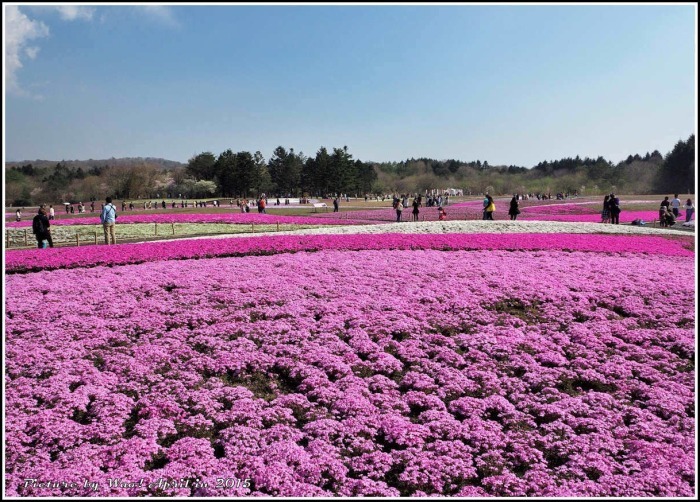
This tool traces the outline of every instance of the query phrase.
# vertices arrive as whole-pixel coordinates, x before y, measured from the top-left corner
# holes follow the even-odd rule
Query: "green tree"
[[[231,149],[227,149],[226,151],[222,152],[216,160],[214,166],[216,175],[221,191],[222,196],[227,197],[238,195],[241,191],[241,187],[240,180],[238,176],[237,160],[236,156]]]
[[[282,196],[289,194],[295,194],[299,191],[301,178],[301,174],[303,163],[303,154],[296,155],[292,147],[288,153],[281,145],[275,149],[273,156],[268,163],[269,171],[272,183],[276,186],[277,193]]]
[[[693,193],[695,184],[695,164],[694,160],[695,150],[695,136],[694,134],[689,137],[687,141],[679,140],[674,147],[672,151],[667,154],[664,160],[664,163],[660,170],[657,183],[661,193]]]
[[[255,186],[259,183],[257,179],[259,174],[256,164],[252,155],[246,151],[241,151],[236,154],[236,171],[238,178],[239,193],[244,196],[248,196],[250,192],[255,190]]]
[[[256,195],[262,193],[275,193],[276,187],[272,181],[266,160],[260,151],[256,151],[253,157],[253,161],[255,165],[256,173],[253,188],[256,193]]]
[[[215,179],[217,173],[216,166],[216,157],[210,152],[204,152],[189,159],[186,169],[187,173],[196,179],[200,179],[211,180]]]

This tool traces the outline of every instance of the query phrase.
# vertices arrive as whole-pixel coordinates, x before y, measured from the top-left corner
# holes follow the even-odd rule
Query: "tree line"
[[[409,159],[398,162],[366,162],[354,159],[347,147],[321,148],[311,157],[282,146],[277,147],[268,160],[259,152],[225,150],[217,155],[209,151],[194,155],[185,165],[161,159],[138,158],[125,162],[123,158],[97,162],[59,162],[52,166],[43,161],[6,167],[6,201],[14,206],[31,205],[43,202],[77,202],[110,195],[118,199],[168,198],[255,197],[262,193],[273,197],[302,196],[319,197],[343,193],[353,195],[396,193],[413,193],[435,188],[456,188],[472,194],[487,192],[497,194],[549,192],[572,192],[594,195],[615,191],[619,193],[693,193],[695,184],[695,135],[681,140],[664,156],[657,150],[643,155],[633,154],[616,164],[604,158],[575,157],[541,162],[529,168],[515,165],[492,166],[486,161],[439,160],[428,158]]]

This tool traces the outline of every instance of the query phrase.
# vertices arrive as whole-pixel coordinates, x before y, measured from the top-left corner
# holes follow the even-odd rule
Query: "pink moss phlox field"
[[[6,250],[6,273],[12,273],[104,265],[108,266],[157,261],[226,256],[260,255],[304,251],[332,250],[399,249],[483,250],[495,249],[508,250],[571,250],[616,253],[632,253],[663,254],[671,256],[694,256],[693,252],[685,248],[681,241],[671,241],[655,236],[639,236],[575,234],[410,234],[389,233],[380,235],[358,234],[241,237],[222,239],[200,239],[108,246],[96,245],[43,249]]]
[[[601,222],[601,217],[600,211],[591,213],[567,211],[557,215],[557,210],[562,208],[557,207],[550,211],[544,211],[545,208],[537,207],[539,208],[523,209],[518,217],[519,220],[526,220],[530,221],[534,220],[549,221],[576,222]],[[629,223],[637,219],[641,219],[649,223],[659,219],[658,211],[623,211],[620,214],[619,218],[621,223]]]
[[[669,286],[669,269],[681,278],[693,277],[694,259],[680,255],[546,251],[456,251],[379,249],[353,252],[337,251],[210,259],[56,271],[6,277],[6,495],[11,496],[403,496],[692,497],[695,471],[694,318],[692,298],[660,295]],[[108,488],[108,479],[143,480],[147,483],[162,479],[200,479],[210,488]],[[78,487],[62,489],[23,487],[25,479],[77,481]],[[216,477],[250,479],[250,488],[215,489]],[[84,479],[100,482],[100,492],[81,487]]]
[[[321,219],[314,216],[298,216],[252,213],[211,213],[191,214],[187,213],[157,214],[131,214],[124,212],[118,214],[117,224],[154,223],[220,223],[243,224],[286,224],[309,225],[323,224],[336,225],[362,224],[366,221],[359,221],[353,218],[340,218],[337,213],[328,213],[328,217]],[[100,225],[99,214],[91,217],[52,220],[51,224],[60,226],[65,225]],[[31,227],[32,218],[18,222],[7,222],[5,226],[12,228]]]

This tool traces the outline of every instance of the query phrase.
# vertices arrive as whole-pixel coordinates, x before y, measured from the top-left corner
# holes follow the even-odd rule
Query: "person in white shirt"
[[[49,220],[54,220],[55,218],[55,211],[52,205],[50,205],[49,208]]]
[[[680,209],[681,203],[680,199],[678,198],[679,194],[674,194],[674,199],[672,200],[670,205],[673,213],[676,218],[678,218]]]

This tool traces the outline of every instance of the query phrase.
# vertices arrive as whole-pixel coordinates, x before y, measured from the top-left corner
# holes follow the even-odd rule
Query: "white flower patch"
[[[312,228],[294,231],[264,232],[198,237],[199,238],[214,238],[247,237],[263,235],[312,235],[355,234],[413,233],[419,234],[470,233],[540,233],[611,234],[650,235],[693,235],[687,231],[662,228],[653,228],[628,225],[616,225],[596,223],[541,221],[523,221],[499,220],[493,221],[471,220],[469,221],[445,221],[407,222],[365,225],[338,226],[322,228]]]

